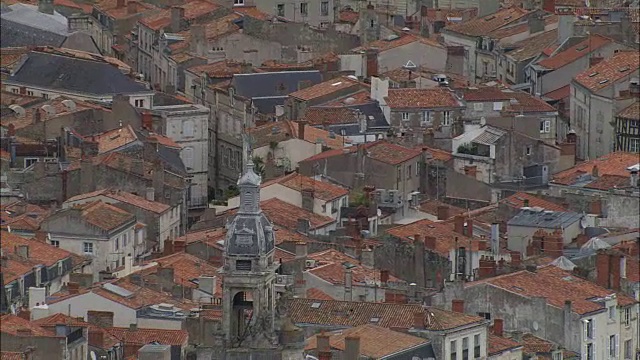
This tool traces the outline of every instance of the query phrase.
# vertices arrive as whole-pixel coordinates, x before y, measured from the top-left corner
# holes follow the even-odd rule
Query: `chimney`
[[[380,281],[383,286],[386,285],[389,280],[389,270],[388,270],[385,269],[380,271]]]
[[[465,220],[463,216],[461,215],[456,215],[454,218],[454,230],[456,233],[464,235],[464,226]]]
[[[129,327],[129,331],[137,331],[137,324],[135,323],[130,323]]]
[[[304,188],[301,190],[302,204],[302,208],[310,212],[314,212],[314,189],[312,188]]]
[[[640,186],[640,184],[638,172],[637,170],[632,170],[630,173],[630,186],[632,187],[636,187]]]
[[[526,265],[525,269],[527,269],[525,270],[532,273],[536,273],[537,271],[537,266],[535,265]]]
[[[25,309],[21,309],[17,315],[17,316],[25,320],[29,321],[33,320],[31,318],[31,311]]]
[[[414,313],[413,322],[413,328],[416,329],[424,329],[425,316],[424,313],[418,312],[416,313]]]
[[[330,350],[330,346],[329,335],[322,331],[321,333],[317,335],[317,350],[320,351],[328,351]]]
[[[298,218],[297,221],[297,226],[296,230],[301,233],[303,234],[307,234],[309,232],[310,228],[310,222],[308,219],[302,218]]]
[[[353,276],[351,269],[346,269],[345,272],[345,279],[344,300],[346,301],[352,301],[352,274]]]
[[[152,113],[148,112],[144,112],[141,114],[142,120],[142,128],[147,130],[149,131],[153,131],[153,118]]]
[[[32,121],[34,125],[39,123],[41,121],[41,117],[42,115],[40,109],[34,109],[33,112],[33,121]]]
[[[523,202],[523,207],[529,207],[530,203],[529,204],[529,199],[524,199]]]
[[[175,279],[174,274],[174,269],[171,267],[158,267],[157,270],[156,275],[160,284],[160,286],[164,289],[170,289],[173,287]]]
[[[146,196],[145,196],[147,200],[151,201],[155,201],[155,189],[152,187],[147,187],[146,190]]]
[[[503,336],[503,319],[496,318],[494,321],[492,331],[494,335],[499,336]]]
[[[598,64],[604,60],[604,58],[602,57],[598,57],[594,56],[589,58],[589,67],[592,67]]]
[[[100,329],[93,327],[89,327],[88,332],[88,342],[89,346],[96,347],[101,349],[104,348],[104,332]]]
[[[182,20],[184,17],[184,8],[177,6],[175,6],[171,8],[171,12],[170,31],[174,33],[177,33],[181,31],[181,24]]]
[[[599,169],[597,165],[594,165],[592,169],[592,177],[596,178],[599,177]]]
[[[21,245],[16,245],[15,250],[16,255],[17,255],[22,259],[29,259],[29,246],[24,244],[19,244]]]
[[[217,280],[215,276],[209,276],[201,275],[198,279],[198,289],[208,294],[212,294],[213,295],[215,293],[216,285]]]
[[[437,219],[440,220],[445,220],[449,218],[449,206],[445,205],[441,205],[437,207]]]
[[[191,42],[192,51],[198,52],[201,50],[200,47],[205,47],[206,37],[206,32],[205,27],[201,24],[195,24],[191,26],[191,36],[192,44]],[[206,51],[203,48],[202,51]]]
[[[345,336],[345,350],[344,354],[346,359],[360,359],[360,336]]]
[[[75,282],[68,282],[67,285],[67,289],[70,295],[71,294],[78,294],[79,290],[79,283]]]
[[[308,251],[308,246],[306,242],[300,241],[295,243],[295,258],[298,259],[302,259],[306,260],[307,259]]]
[[[609,262],[610,258],[608,254],[603,251],[599,251],[596,256],[596,283],[601,286],[607,288],[609,287],[609,272],[610,266]]]
[[[38,0],[38,10],[39,12],[51,15],[55,14],[54,13],[54,7],[53,0]]]
[[[127,4],[127,14],[130,15],[136,14],[138,10],[136,1],[133,1],[129,0]]]
[[[299,121],[297,122],[298,126],[298,139],[304,140],[305,138],[305,128],[307,124],[307,121]]]
[[[425,239],[424,244],[425,242],[425,248],[432,251],[436,250],[436,237],[432,236],[426,236]]]
[[[87,313],[87,322],[93,325],[103,328],[108,328],[113,327],[114,323],[113,320],[114,316],[114,312],[104,311],[97,311],[89,310]]]
[[[363,266],[369,268],[374,268],[374,252],[368,245],[366,248],[362,249],[361,256],[360,254],[361,258],[360,260]]]
[[[464,313],[464,300],[458,299],[453,299],[452,302],[452,311],[455,312],[460,313]]]
[[[473,219],[469,218],[466,222],[466,236],[473,238]]]
[[[542,15],[533,14],[535,15],[530,16],[528,20],[529,35],[534,34],[541,32],[543,32],[545,28],[545,21]]]

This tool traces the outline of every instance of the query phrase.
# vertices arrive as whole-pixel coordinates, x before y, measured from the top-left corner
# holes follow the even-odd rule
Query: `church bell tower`
[[[227,233],[225,241],[224,266],[222,271],[223,281],[223,328],[225,332],[226,348],[265,349],[274,348],[279,345],[275,327],[275,295],[276,272],[278,264],[274,263],[275,235],[272,225],[260,208],[260,192],[261,176],[255,173],[253,163],[249,160],[244,172],[238,181],[240,204],[237,214],[233,220],[227,224]]]

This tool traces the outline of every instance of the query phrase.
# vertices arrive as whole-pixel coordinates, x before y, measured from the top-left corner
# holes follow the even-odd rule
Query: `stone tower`
[[[373,6],[370,1],[365,8],[360,10],[359,25],[359,36],[361,37],[361,41],[363,45],[367,44],[380,39],[380,35],[381,29],[378,16]]]
[[[238,181],[238,186],[240,193],[240,206],[236,216],[227,226],[223,272],[223,327],[225,334],[225,349],[274,349],[278,347],[278,339],[275,321],[275,306],[276,296],[275,292],[276,272],[278,264],[274,263],[275,236],[272,225],[260,208],[260,188],[261,178],[254,170],[254,165],[249,159],[244,172]]]

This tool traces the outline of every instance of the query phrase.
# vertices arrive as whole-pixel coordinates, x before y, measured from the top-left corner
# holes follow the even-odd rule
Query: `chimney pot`
[[[389,270],[388,270],[385,269],[380,271],[380,280],[383,285],[387,283],[389,280]]]
[[[460,299],[456,299],[452,300],[452,311],[455,312],[460,313],[464,313],[464,300]]]
[[[306,139],[305,138],[305,128],[307,124],[307,121],[298,121],[298,138],[302,140]]]
[[[346,359],[359,359],[360,357],[360,337],[358,336],[349,336],[345,337],[345,355]]]
[[[497,336],[503,336],[503,319],[496,318],[495,320],[494,318],[494,322],[492,330],[493,330],[493,334]]]
[[[424,313],[418,312],[416,313],[414,313],[413,326],[416,329],[424,329],[424,323],[425,317]]]

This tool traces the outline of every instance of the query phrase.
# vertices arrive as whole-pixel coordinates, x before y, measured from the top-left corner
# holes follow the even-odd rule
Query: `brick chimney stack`
[[[460,313],[464,313],[464,300],[460,299],[453,299],[452,302],[452,311],[455,312]]]

